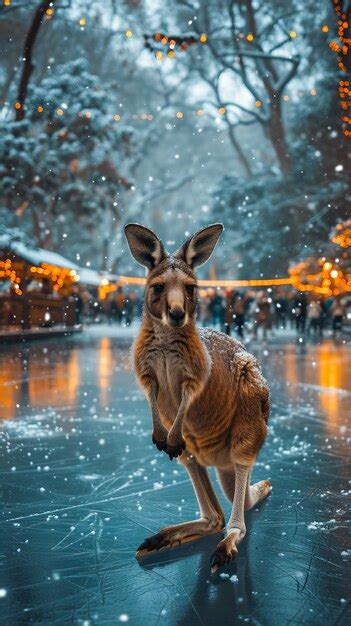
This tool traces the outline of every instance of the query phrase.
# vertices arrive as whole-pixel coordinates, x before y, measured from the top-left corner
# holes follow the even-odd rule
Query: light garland
[[[336,244],[343,248],[347,248],[351,247],[351,219],[347,220],[347,221],[337,224],[335,227],[331,237],[331,241]]]
[[[46,278],[52,281],[53,285],[53,290],[58,292],[66,285],[71,285],[75,283],[79,280],[78,274],[76,270],[65,268],[61,268],[44,263],[40,266],[30,266],[24,273],[34,278]],[[16,295],[21,296],[24,292],[23,285],[21,289],[21,281],[23,284],[23,277],[19,277],[18,269],[15,269],[14,264],[9,258],[5,260],[0,260],[0,279],[8,279],[13,286]]]
[[[347,31],[351,32],[350,22],[351,16],[342,12],[341,4],[339,0],[333,0],[335,13],[338,19],[338,34],[339,42],[331,41],[329,44],[330,49],[337,54],[337,61],[339,69],[348,77],[351,65],[350,61],[351,49],[351,36],[348,36]],[[340,105],[343,111],[341,118],[343,123],[343,134],[347,137],[351,137],[351,117],[348,113],[351,106],[351,92],[349,80],[339,80],[339,91]]]
[[[4,261],[0,261],[0,278],[7,279],[11,282],[15,290],[15,294],[19,296],[23,293],[20,287],[21,280],[13,267],[12,262],[9,258]]]
[[[316,263],[313,259],[306,259],[295,266],[289,269],[292,286],[299,291],[306,291],[313,292],[322,296],[337,296],[346,292],[351,292],[351,276],[346,278],[342,270],[334,263],[323,258],[320,258],[317,263],[320,267],[320,270],[314,273],[307,273],[311,266]]]

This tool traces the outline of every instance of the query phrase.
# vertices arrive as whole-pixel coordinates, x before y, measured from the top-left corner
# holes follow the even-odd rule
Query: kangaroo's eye
[[[195,289],[195,285],[186,285],[186,290],[189,296],[192,297],[193,297]]]
[[[162,284],[155,284],[153,287],[155,296],[156,295],[161,295],[164,289],[164,285]]]

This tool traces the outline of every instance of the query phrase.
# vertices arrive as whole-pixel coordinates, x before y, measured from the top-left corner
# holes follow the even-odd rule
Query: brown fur
[[[157,402],[163,427],[169,431],[177,414],[184,386],[188,389],[193,400],[184,419],[182,432],[187,451],[194,455],[201,465],[222,468],[233,467],[234,462],[252,465],[266,437],[269,408],[269,389],[256,360],[239,341],[211,329],[198,330],[192,318],[185,327],[174,329],[158,325],[151,317],[146,303],[141,329],[133,347],[133,360],[138,381],[148,395],[155,380],[158,388]],[[156,274],[160,277],[168,270],[173,261],[166,259]],[[145,298],[147,304],[150,300],[149,285],[155,284],[152,271],[148,278]],[[173,263],[175,270],[180,263]]]

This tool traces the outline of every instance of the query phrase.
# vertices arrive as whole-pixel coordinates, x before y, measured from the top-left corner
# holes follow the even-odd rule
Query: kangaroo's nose
[[[185,312],[183,309],[179,308],[169,309],[169,316],[171,320],[178,323],[183,321],[185,316]]]

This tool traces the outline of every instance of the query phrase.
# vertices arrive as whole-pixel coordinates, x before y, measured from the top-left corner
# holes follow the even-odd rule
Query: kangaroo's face
[[[163,324],[175,327],[180,327],[185,325],[194,315],[197,301],[196,296],[196,289],[197,283],[195,274],[185,263],[174,257],[168,257],[153,270],[148,274],[145,296],[145,305],[149,313]]]
[[[183,327],[194,317],[197,302],[196,293],[197,282],[194,267],[203,264],[210,256],[223,229],[222,224],[214,224],[196,233],[185,242],[172,256],[166,252],[162,243],[152,231],[138,224],[128,224],[125,228],[125,232],[131,252],[136,260],[147,268],[148,272],[145,295],[145,307],[148,314],[157,322],[172,327]]]

